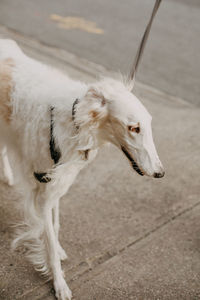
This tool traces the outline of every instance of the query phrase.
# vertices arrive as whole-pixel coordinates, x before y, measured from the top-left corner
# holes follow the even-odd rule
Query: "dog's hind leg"
[[[7,148],[8,147],[4,146],[3,147],[1,150],[1,154],[3,165],[3,169],[4,175],[6,182],[9,186],[13,186],[14,182],[13,172],[12,171],[8,157]]]

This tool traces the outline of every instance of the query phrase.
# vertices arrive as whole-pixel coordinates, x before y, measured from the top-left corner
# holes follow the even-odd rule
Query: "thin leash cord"
[[[145,46],[150,32],[153,20],[157,12],[159,7],[162,0],[156,0],[152,13],[151,17],[143,35],[143,36],[138,49],[136,55],[129,77],[130,80],[134,80],[135,78],[136,73],[138,68],[139,63],[141,59],[144,49]]]

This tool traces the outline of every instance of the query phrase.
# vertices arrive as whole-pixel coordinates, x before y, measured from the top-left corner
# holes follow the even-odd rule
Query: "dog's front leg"
[[[2,160],[3,164],[3,168],[5,179],[6,179],[6,183],[8,183],[8,185],[12,186],[14,183],[13,174],[10,164],[8,157],[7,151],[7,147],[5,146],[4,146],[1,151]]]
[[[52,180],[48,183],[47,183],[45,192],[43,196],[44,198],[43,214],[44,216],[44,230],[46,247],[46,251],[48,251],[48,255],[49,259],[48,263],[53,275],[54,285],[55,290],[57,299],[62,300],[71,299],[71,292],[68,287],[64,279],[63,273],[61,268],[60,255],[58,245],[59,218],[58,206],[58,202],[61,197],[65,194],[73,182],[76,176],[84,165],[83,163],[70,163],[65,165],[61,165],[54,169],[52,176]],[[53,213],[54,215],[54,223],[53,220]]]
[[[49,202],[48,199],[44,208],[44,214],[45,232],[45,236],[46,244],[48,252],[49,262],[50,267],[53,274],[54,288],[55,288],[56,296],[58,300],[64,300],[71,299],[71,292],[66,282],[65,281],[61,267],[60,257],[59,255],[57,242],[57,238],[55,234],[52,217],[52,210],[53,208],[51,204],[51,201]]]
[[[67,259],[67,255],[65,251],[60,244],[59,239],[59,231],[60,227],[59,214],[59,203],[60,199],[58,200],[57,200],[55,205],[53,209],[53,213],[54,227],[55,233],[57,240],[58,252],[61,260],[63,260]]]

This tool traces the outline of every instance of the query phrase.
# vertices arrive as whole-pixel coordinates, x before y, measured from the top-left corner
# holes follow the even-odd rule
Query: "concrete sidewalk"
[[[140,300],[171,299],[200,299],[200,198],[199,174],[200,158],[199,154],[200,142],[200,128],[199,123],[200,109],[183,101],[141,84],[137,84],[136,93],[153,116],[153,128],[156,144],[162,161],[166,169],[166,176],[160,180],[139,177],[130,167],[126,159],[120,151],[110,146],[101,150],[97,158],[87,169],[83,170],[70,190],[67,196],[63,197],[61,204],[61,243],[67,252],[69,260],[63,263],[67,281],[76,300],[116,300],[135,299]],[[18,211],[13,207],[19,196],[13,189],[0,182],[0,260],[1,264],[0,275],[0,300],[53,300],[52,282],[47,283],[34,271],[32,266],[24,259],[24,248],[13,253],[9,250],[13,231],[10,225],[18,219]],[[0,26],[0,34],[17,40],[27,53],[41,60],[49,63],[68,72],[72,77],[85,80],[94,80],[95,74],[108,73],[101,67],[90,63],[64,51],[39,44],[4,28]]]

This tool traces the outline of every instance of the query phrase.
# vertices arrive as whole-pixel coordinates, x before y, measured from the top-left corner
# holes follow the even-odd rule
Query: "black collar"
[[[72,108],[72,119],[74,122],[76,110],[76,106],[79,102],[79,101],[78,97],[74,102]]]
[[[72,108],[72,119],[74,122],[75,123],[75,117],[76,111],[76,107],[79,102],[79,101],[78,97],[74,102]],[[78,131],[79,127],[79,126],[75,124],[75,126]]]
[[[72,108],[72,119],[74,122],[76,129],[77,130],[79,129],[79,125],[76,124],[75,121],[76,107],[78,104],[80,100],[77,98],[74,102]],[[84,152],[84,159],[87,160],[88,158],[89,152],[90,150],[88,149],[82,152]]]

